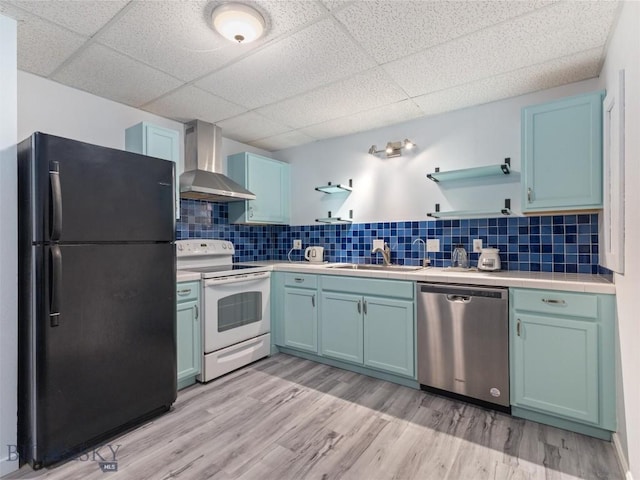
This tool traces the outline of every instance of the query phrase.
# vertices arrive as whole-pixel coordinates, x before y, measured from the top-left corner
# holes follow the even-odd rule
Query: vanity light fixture
[[[259,38],[264,33],[265,27],[265,21],[263,16],[255,9],[247,5],[239,3],[226,3],[219,6],[214,9],[211,16],[214,29],[224,37],[231,41],[239,43],[249,43]]]
[[[390,142],[387,143],[384,149],[378,150],[377,145],[372,145],[368,151],[368,153],[372,155],[376,155],[384,152],[387,158],[391,158],[401,156],[403,149],[410,150],[416,147],[415,143],[406,138],[404,141]]]

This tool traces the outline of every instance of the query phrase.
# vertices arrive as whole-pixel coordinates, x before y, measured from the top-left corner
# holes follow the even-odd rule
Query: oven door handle
[[[205,280],[204,285],[205,287],[216,286],[224,286],[239,283],[249,283],[258,281],[262,281],[269,278],[269,272],[262,272],[261,274],[241,275],[234,276],[230,277],[226,277],[222,280],[209,279]]]

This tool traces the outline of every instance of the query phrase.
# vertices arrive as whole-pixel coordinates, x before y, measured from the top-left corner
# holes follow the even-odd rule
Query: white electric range
[[[201,382],[207,382],[270,354],[270,272],[268,267],[250,266],[233,264],[234,247],[232,243],[225,240],[191,239],[176,241],[177,261],[177,270],[195,272],[201,274],[201,296],[203,353],[202,372],[196,379]]]

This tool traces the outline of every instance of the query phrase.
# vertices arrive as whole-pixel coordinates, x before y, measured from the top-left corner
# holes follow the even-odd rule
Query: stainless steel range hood
[[[222,152],[221,147],[222,139],[221,130],[218,126],[198,120],[195,120],[186,124],[185,139],[185,167],[184,172],[180,177],[180,197],[184,198],[205,200],[221,202],[228,202],[246,200],[252,200],[256,198],[254,194],[231,179],[221,173],[222,169]]]

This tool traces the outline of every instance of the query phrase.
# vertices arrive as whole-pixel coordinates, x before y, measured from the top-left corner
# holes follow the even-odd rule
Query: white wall
[[[164,118],[63,85],[26,72],[18,71],[18,139],[22,140],[37,131],[113,148],[124,150],[125,137],[124,133],[125,129],[142,121],[146,121],[182,132],[183,128],[181,123]]]
[[[17,166],[15,145],[17,140],[17,102],[16,83],[17,65],[16,60],[17,24],[15,20],[0,15],[0,206],[0,223],[2,230],[0,237],[0,319],[0,477],[18,468],[18,462],[8,460],[9,445],[16,445],[17,405],[17,219]]]
[[[179,131],[181,136],[180,143],[181,166],[184,156],[184,131],[183,124],[72,88],[19,70],[18,75],[18,139],[22,140],[37,131],[113,148],[124,149],[125,137],[125,129],[140,122],[145,121],[167,128]],[[271,157],[271,153],[223,137],[222,149],[224,156],[243,151],[248,151]],[[182,170],[178,167],[178,174]]]
[[[513,210],[520,211],[520,178],[518,173],[498,180],[478,182],[459,182],[454,186],[439,186],[425,177],[437,167],[446,170],[501,163],[506,156],[511,158],[513,170],[520,172],[520,116],[522,107],[576,94],[597,90],[599,86],[597,78],[539,92],[369,131],[314,143],[275,152],[273,157],[289,162],[292,166],[292,223],[296,225],[313,224],[315,218],[326,216],[328,209],[336,216],[348,214],[349,209],[353,209],[355,222],[426,220],[426,212],[433,211],[435,203],[441,203],[441,210],[468,210],[492,208],[498,213],[506,198],[511,198]],[[389,141],[400,141],[407,137],[418,145],[417,151],[396,158],[388,159],[369,155],[367,151],[373,143],[380,149]],[[342,195],[327,195],[314,191],[314,187],[327,182],[346,183],[351,177],[354,183],[354,191],[346,198]]]
[[[622,7],[618,23],[610,40],[601,76],[602,87],[617,90],[618,75],[619,69],[625,69],[625,183],[626,187],[625,210],[625,264],[624,275],[615,275],[617,299],[620,358],[622,385],[618,387],[619,401],[619,435],[623,451],[627,456],[631,474],[636,479],[640,479],[640,352],[637,345],[640,340],[640,321],[638,321],[640,281],[640,253],[636,243],[640,238],[640,217],[636,209],[640,202],[640,191],[637,187],[640,183],[640,89],[640,3],[632,2],[625,2]]]

